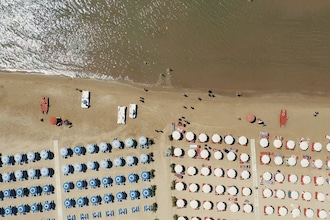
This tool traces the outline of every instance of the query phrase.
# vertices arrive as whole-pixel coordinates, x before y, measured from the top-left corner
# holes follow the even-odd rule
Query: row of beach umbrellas
[[[281,199],[285,199],[286,196],[294,200],[298,200],[300,197],[300,195],[302,199],[306,201],[311,201],[313,197],[313,195],[311,192],[307,191],[303,191],[299,193],[299,191],[295,190],[290,190],[286,192],[286,191],[281,189],[273,190],[269,188],[264,188],[262,194],[264,198],[268,198],[273,196],[276,198]],[[324,202],[326,198],[326,193],[320,192],[315,192],[315,199],[316,199],[321,202]]]
[[[33,162],[41,160],[39,159],[45,160],[52,159],[53,157],[53,153],[49,150],[43,150],[39,152],[28,152],[27,154],[21,153],[17,153],[14,155],[2,155],[1,158],[1,163],[4,165],[14,165],[15,163],[20,165],[24,164],[28,162]]]
[[[32,179],[36,179],[40,177],[40,176],[45,177],[51,177],[54,173],[54,172],[53,168],[44,167],[40,169],[32,169],[32,168],[28,170],[17,170],[14,172],[5,172],[1,174],[0,175],[1,178],[0,178],[2,182],[8,182],[17,181],[15,180],[21,181],[25,180],[29,178]]]
[[[24,215],[27,213],[31,212],[34,213],[53,210],[55,209],[55,205],[54,201],[46,201],[42,204],[43,203],[34,203],[30,205],[28,204],[21,204],[17,206],[12,206],[10,205],[4,208],[2,207],[0,207],[0,215],[3,216],[3,215],[7,216],[18,215],[16,214]]]
[[[312,151],[319,152],[321,152],[323,148],[323,145],[319,142],[315,142],[311,144]],[[289,150],[294,150],[296,147],[296,142],[292,140],[289,140],[285,142],[285,146],[284,147]],[[299,143],[299,147],[302,151],[306,151],[309,147],[309,141],[300,141]],[[261,138],[259,142],[260,146],[264,148],[268,147],[270,143],[269,142],[268,138]],[[278,139],[275,139],[273,142],[273,146],[278,149],[282,148],[283,147],[283,143],[282,140]],[[326,146],[327,151],[330,152],[330,143],[327,143]]]
[[[310,208],[304,208],[303,211],[303,215],[308,218],[315,218],[316,216],[321,219],[325,219],[328,217],[328,213],[326,210],[322,209],[318,209],[315,217],[315,214],[314,209]],[[278,206],[277,211],[279,216],[286,216],[289,212],[287,207],[285,206]],[[274,206],[270,205],[266,206],[264,206],[264,214],[267,215],[271,215],[275,213],[275,209]],[[302,215],[300,207],[296,207],[292,209],[291,212],[293,218],[296,218]]]
[[[274,181],[282,183],[285,179],[285,175],[281,173],[277,173],[273,174],[271,172],[267,171],[265,172],[264,172],[262,176],[264,181],[270,181],[274,179]],[[300,177],[300,181],[302,185],[307,185],[311,183],[312,182],[312,178],[308,175],[301,175]],[[314,183],[316,186],[320,186],[324,184],[325,182],[325,178],[321,176],[314,176]],[[290,183],[294,183],[298,182],[299,177],[295,174],[288,174],[288,176],[287,178]]]
[[[273,158],[275,164],[279,166],[283,164],[285,162],[286,165],[293,166],[297,165],[298,161],[298,157],[294,155],[293,155],[289,157],[285,158],[282,156],[278,155]],[[272,160],[270,155],[268,154],[264,154],[260,156],[260,160],[261,164],[269,164],[271,161]],[[312,162],[312,166],[316,168],[320,169],[324,166],[324,162],[320,159],[316,159]],[[310,159],[304,157],[304,158],[301,159],[300,162],[301,167],[306,168],[310,166]],[[326,163],[326,167],[330,168],[330,160],[327,160]]]
[[[1,200],[5,198],[12,198],[28,196],[40,196],[41,194],[42,193],[46,195],[54,193],[54,186],[51,184],[46,184],[43,186],[32,186],[28,188],[20,188],[22,187],[15,189],[8,189],[1,191],[0,192],[0,198]]]

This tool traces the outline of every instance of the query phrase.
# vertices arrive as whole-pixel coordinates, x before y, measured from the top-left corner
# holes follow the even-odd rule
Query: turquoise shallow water
[[[330,27],[328,23],[330,16],[330,3],[319,0],[311,2],[304,0],[294,4],[283,0],[272,2],[231,0],[213,1],[203,1],[199,0],[181,1],[170,0],[164,1],[149,0],[131,1],[127,0],[97,1],[88,0],[74,1],[27,0],[22,2],[18,0],[5,0],[0,3],[0,66],[1,70],[40,72],[47,74],[62,74],[74,77],[93,77],[115,79],[125,79],[153,85],[220,90],[249,90],[290,91],[324,93],[329,91],[327,83],[330,78],[330,51]]]

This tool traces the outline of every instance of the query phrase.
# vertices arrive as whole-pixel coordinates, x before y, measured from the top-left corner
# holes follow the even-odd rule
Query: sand
[[[274,93],[247,97],[223,96],[216,94],[213,98],[208,96],[207,91],[203,92],[190,90],[178,91],[168,88],[148,88],[148,91],[134,85],[83,79],[74,79],[62,77],[0,73],[0,120],[1,128],[0,143],[2,156],[48,149],[55,153],[54,159],[19,165],[9,166],[3,165],[0,169],[1,173],[23,169],[49,167],[55,169],[55,176],[48,178],[41,178],[37,180],[27,180],[1,184],[0,190],[37,185],[54,184],[56,194],[3,200],[0,204],[4,208],[9,205],[30,204],[35,202],[54,201],[57,207],[52,211],[25,215],[38,219],[54,218],[63,219],[70,215],[79,219],[79,214],[88,214],[90,220],[94,213],[101,213],[101,219],[107,219],[104,212],[114,210],[115,216],[111,219],[118,219],[118,209],[127,208],[127,215],[120,215],[120,219],[171,219],[174,214],[190,218],[194,216],[230,219],[241,219],[247,217],[265,219],[278,219],[277,206],[285,205],[291,211],[293,206],[300,205],[301,209],[309,207],[313,208],[316,214],[316,209],[324,209],[328,211],[328,199],[324,202],[315,201],[314,192],[327,192],[327,184],[315,187],[313,182],[308,185],[294,184],[287,182],[287,174],[296,173],[299,178],[303,174],[328,178],[329,171],[325,169],[303,168],[299,165],[302,155],[310,155],[313,159],[321,159],[325,163],[329,154],[324,147],[329,141],[323,137],[328,131],[330,120],[330,105],[325,97],[304,95],[296,93]],[[185,155],[181,158],[165,157],[164,153],[170,146],[181,147],[187,154],[190,144],[184,140],[171,142],[168,137],[171,133],[171,122],[177,122],[183,115],[189,123],[183,129],[198,134],[202,132],[210,135],[218,132],[221,136],[232,134],[235,138],[244,134],[249,140],[249,146],[206,143],[213,149],[236,148],[238,157],[243,151],[251,156],[251,143],[255,140],[255,157],[250,159],[256,162],[256,171],[259,189],[254,189],[253,176],[249,180],[232,179],[225,177],[184,175],[182,180],[175,177],[170,168],[171,163],[184,165],[186,168],[193,165],[200,170],[202,166],[222,167],[225,171],[230,168],[236,169],[239,175],[242,170],[239,161],[230,162],[225,158],[220,161],[214,159],[212,149],[210,160],[193,159]],[[194,210],[189,207],[189,201],[196,198],[200,201],[209,200],[215,204],[220,201],[229,202],[230,195],[215,195],[213,190],[210,194],[170,190],[172,180],[183,181],[187,184],[194,182],[200,184],[207,183],[214,186],[221,184],[227,186],[236,185],[240,191],[243,186],[253,188],[253,195],[244,198],[239,190],[237,201],[242,209],[234,214],[228,209],[224,212],[217,212],[216,207],[211,210]],[[142,135],[154,140],[155,144],[148,149],[115,149],[110,153],[87,154],[64,159],[59,156],[58,149],[63,147],[72,147],[105,141],[111,143],[115,137],[123,141],[130,136],[137,140]],[[63,192],[62,185],[66,180],[75,182],[79,179],[101,178],[105,176],[127,175],[132,172],[139,174],[143,170],[155,169],[155,178],[149,182],[127,183],[123,186],[114,185],[113,187],[84,190],[75,189],[67,193]],[[113,159],[120,156],[147,154],[153,152],[154,161],[149,164],[139,164],[133,167],[127,166],[96,171],[89,170],[84,173],[76,173],[64,176],[61,170],[62,165],[80,162],[97,161],[108,158]],[[104,195],[104,193],[115,193],[119,191],[141,190],[152,185],[157,185],[156,196],[151,198],[135,200],[130,200],[129,195],[126,201],[98,205],[65,209],[63,203],[66,198],[76,199],[80,196]],[[323,150],[319,152],[312,152],[310,147],[305,153],[297,147],[293,151],[284,149],[276,150],[272,145],[275,135],[284,137],[283,141],[294,140],[298,145],[301,138],[310,139],[310,144],[317,141],[323,144]],[[296,201],[287,197],[283,200],[275,198],[262,199],[262,191],[265,187],[274,189],[309,191],[313,194],[311,202],[302,201],[301,196]],[[260,165],[259,158],[261,152],[280,153],[286,157],[293,155],[298,156],[298,164],[293,167],[275,165],[272,158],[270,165]],[[127,119],[126,125],[117,125],[117,106],[127,106],[131,103],[138,104],[137,119]],[[286,176],[283,184],[276,183],[270,184],[261,182],[259,177],[266,170],[273,173],[279,170]],[[89,109],[81,109],[80,104],[81,94],[76,88],[91,91],[91,105]],[[68,119],[73,123],[73,127],[51,125],[48,120],[53,116]],[[172,208],[171,196],[187,199],[188,203],[187,207],[182,209]],[[266,126],[248,123],[245,117],[250,111],[263,120]],[[42,96],[48,96],[50,100],[49,114],[41,114],[40,101]],[[260,131],[269,133],[270,146],[264,149],[259,146]],[[288,110],[288,122],[285,128],[279,126],[279,113],[282,108]],[[254,213],[247,214],[242,211],[245,200],[254,205],[259,204]],[[266,217],[263,212],[263,205],[273,205],[276,213]],[[157,213],[143,211],[143,206],[158,203]],[[132,213],[130,208],[139,206],[139,213]],[[21,219],[26,217],[18,215],[9,219]],[[249,171],[254,175],[251,161]],[[320,112],[317,117],[312,116],[315,111]],[[144,103],[140,102],[140,97],[144,97]],[[257,193],[260,199],[255,201]],[[58,148],[54,145],[55,140],[58,144]],[[205,143],[198,143],[203,148]]]

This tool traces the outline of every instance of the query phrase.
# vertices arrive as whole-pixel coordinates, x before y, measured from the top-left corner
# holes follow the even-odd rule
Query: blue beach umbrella
[[[28,209],[27,205],[22,205],[22,204],[18,206],[17,209],[18,213],[22,215],[24,215],[28,210]]]
[[[104,186],[105,187],[110,186],[112,184],[112,180],[111,177],[103,177],[102,179],[102,183]]]
[[[101,200],[101,197],[99,196],[91,196],[90,200],[92,204],[92,205],[96,205],[100,204]]]
[[[66,200],[65,198],[64,205],[66,208],[70,208],[74,207],[75,203],[75,201],[76,200],[72,199],[67,198]]]
[[[87,187],[87,183],[86,180],[77,180],[76,185],[76,187],[80,190],[85,189]]]
[[[88,197],[80,197],[77,199],[77,203],[79,207],[81,207],[86,206],[88,201],[87,198]]]
[[[141,173],[141,177],[143,181],[149,181],[150,179],[150,172],[146,171],[142,171]]]
[[[134,174],[132,173],[128,175],[128,181],[131,183],[136,183],[138,179],[138,178],[137,174]]]
[[[100,183],[99,179],[95,178],[93,178],[89,180],[89,185],[93,188],[99,187]]]
[[[67,192],[71,190],[72,188],[73,190],[73,183],[71,182],[66,182],[63,184],[63,188],[65,192]]]
[[[42,203],[33,203],[30,207],[30,208],[33,213],[40,212],[42,207],[41,204]]]
[[[74,153],[78,156],[83,155],[85,152],[85,148],[82,146],[75,146],[73,152],[74,150]]]
[[[47,211],[51,210],[51,204],[47,201],[45,201],[43,207],[44,210]]]
[[[52,193],[53,189],[53,186],[49,184],[47,184],[43,186],[42,189],[42,190],[44,194],[48,194]]]
[[[17,188],[16,191],[16,195],[19,197],[23,197],[25,194],[23,188]]]
[[[123,183],[123,179],[122,176],[119,175],[115,177],[115,182],[118,186],[119,185]]]
[[[119,140],[115,140],[112,142],[112,146],[116,149],[118,149],[122,148],[122,145],[120,141]]]
[[[101,152],[109,152],[110,150],[110,144],[105,142],[101,142],[99,145]]]
[[[116,195],[116,197],[118,201],[122,201],[124,198],[123,192],[118,192]]]
[[[139,196],[139,192],[136,190],[131,190],[130,192],[130,196],[131,200],[134,200],[138,198]]]
[[[114,196],[111,194],[104,194],[104,195],[103,199],[105,203],[109,203],[114,201]]]
[[[8,189],[7,189],[3,191],[4,198],[11,198],[11,191]]]
[[[151,192],[150,188],[144,188],[142,191],[143,196],[144,198],[148,198],[150,195],[151,194],[150,190]]]
[[[13,211],[12,206],[7,206],[5,209],[5,215],[12,215],[13,213]]]

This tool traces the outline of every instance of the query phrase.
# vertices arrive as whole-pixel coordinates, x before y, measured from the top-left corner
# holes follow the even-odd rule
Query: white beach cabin
[[[83,90],[82,92],[81,107],[82,108],[89,108],[90,106],[90,91]]]
[[[137,105],[135,104],[130,104],[129,107],[129,117],[133,119],[135,119],[137,115]]]
[[[118,115],[117,124],[126,124],[126,111],[127,107],[125,106],[118,106]]]

